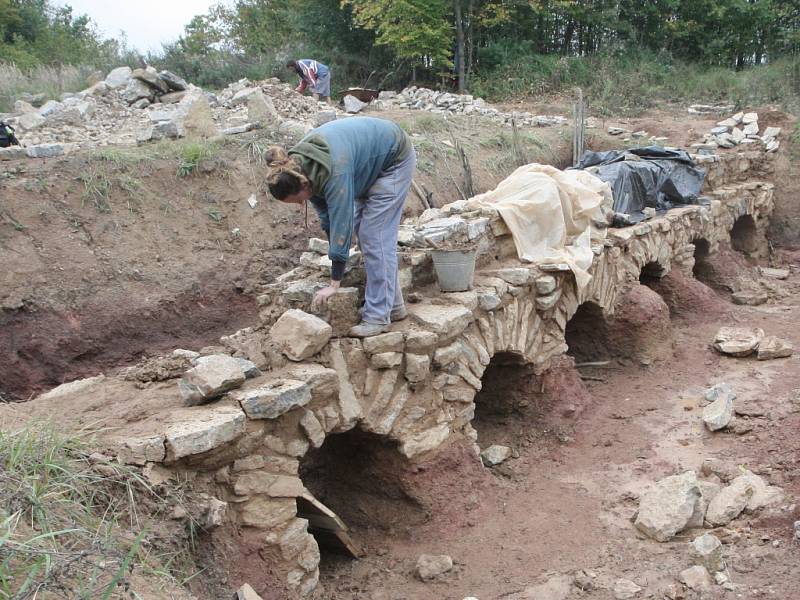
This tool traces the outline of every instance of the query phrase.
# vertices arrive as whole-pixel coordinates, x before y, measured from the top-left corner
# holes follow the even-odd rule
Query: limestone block
[[[494,272],[497,277],[512,285],[519,286],[526,285],[530,280],[531,276],[531,272],[528,268],[518,267],[514,268],[501,269]]]
[[[163,462],[166,456],[165,439],[163,435],[140,438],[127,438],[121,441],[117,451],[117,456],[120,463],[143,466],[148,462]]]
[[[423,353],[431,351],[438,343],[438,335],[431,331],[426,331],[412,330],[407,332],[405,337],[406,341],[406,348],[408,352]]]
[[[198,358],[196,366],[186,371],[178,384],[181,395],[185,403],[189,405],[203,404],[220,396],[229,391],[242,385],[247,377],[240,359],[220,354]]]
[[[758,345],[757,360],[767,360],[790,357],[793,353],[793,346],[791,342],[774,336],[769,336],[762,339]]]
[[[377,370],[395,368],[401,364],[403,355],[403,352],[384,352],[372,355],[370,362],[372,368]]]
[[[49,158],[63,155],[65,151],[65,148],[63,144],[54,144],[42,144],[26,147],[26,153],[29,158]]]
[[[305,363],[291,367],[286,372],[288,378],[304,382],[311,388],[312,399],[321,399],[326,400],[334,397],[338,388],[338,379],[336,371],[315,363]]]
[[[776,486],[770,486],[759,476],[746,469],[743,474],[735,478],[732,483],[738,480],[751,485],[753,489],[753,493],[748,502],[745,508],[745,513],[752,513],[764,507],[777,505],[781,503],[784,497],[783,490]]]
[[[295,408],[304,406],[312,400],[311,387],[308,382],[289,379],[281,379],[251,390],[243,390],[232,395],[234,399],[238,401],[248,417],[252,419],[273,419]]]
[[[544,275],[536,278],[535,283],[537,294],[542,295],[546,295],[550,294],[555,291],[556,287],[556,280],[554,276],[548,275]]]
[[[145,98],[152,101],[154,95],[151,87],[139,79],[131,78],[128,81],[122,94],[122,98],[129,104],[132,104],[140,99]]]
[[[414,383],[424,381],[428,376],[430,372],[430,363],[431,359],[428,355],[412,354],[408,353],[405,355],[406,361],[406,367],[405,376],[408,381]]]
[[[263,600],[261,596],[257,594],[253,588],[248,584],[243,584],[236,592],[236,596],[233,600]]]
[[[449,339],[461,333],[473,319],[472,311],[461,305],[442,305],[421,304],[410,307],[409,312],[412,318],[420,325],[438,334],[441,340]]]
[[[132,77],[145,83],[152,88],[156,89],[161,93],[168,93],[169,88],[165,81],[159,78],[158,74],[153,68],[149,67],[145,69],[138,68],[132,71]]]
[[[538,310],[542,311],[546,311],[554,307],[562,295],[560,290],[556,290],[556,291],[548,295],[540,296],[536,298],[536,306]]]
[[[350,379],[349,368],[342,349],[340,342],[337,340],[331,343],[331,351],[330,353],[331,363],[337,375],[339,404],[342,420],[340,427],[345,430],[351,428],[362,415],[362,408],[357,397],[352,383]]]
[[[313,447],[318,448],[324,443],[325,437],[325,431],[320,422],[314,414],[313,412],[306,410],[300,421],[300,427],[307,436]]]
[[[695,538],[689,545],[689,552],[691,557],[695,564],[703,566],[711,573],[724,570],[725,566],[722,544],[716,536],[706,533]]]
[[[445,367],[455,361],[459,356],[462,351],[462,346],[460,342],[454,342],[447,346],[437,349],[434,354],[433,361],[434,365],[440,368]]]
[[[703,408],[703,420],[707,428],[711,431],[716,431],[727,427],[733,416],[735,394],[731,393],[722,393],[712,402]]]
[[[109,72],[105,79],[105,83],[112,89],[122,88],[126,86],[132,76],[132,69],[126,65],[122,67],[116,68]]]
[[[261,88],[251,87],[247,87],[237,92],[229,102],[230,107],[234,107],[239,105],[246,104],[250,96],[255,94],[261,92]]]
[[[753,353],[759,345],[765,335],[763,330],[758,328],[721,327],[718,331],[715,336],[713,347],[721,353],[737,357],[747,356]]]
[[[284,313],[272,327],[269,334],[287,358],[294,361],[301,361],[312,356],[321,350],[328,342],[332,334],[332,329],[329,324],[315,316],[298,309],[290,309]]]
[[[278,122],[282,120],[271,99],[265,95],[259,88],[255,93],[249,95],[246,100],[248,112],[248,122],[259,123],[263,126]]]
[[[231,441],[244,433],[246,424],[246,417],[239,407],[231,406],[219,406],[207,408],[200,408],[191,413],[179,423],[169,426],[165,434],[167,460],[174,461],[184,457],[205,453]]]
[[[660,481],[650,490],[641,496],[639,510],[634,525],[645,534],[658,541],[663,542],[667,541],[686,527],[694,512],[696,504],[701,495],[696,475],[692,470],[679,475],[668,477]]]
[[[511,448],[505,446],[494,444],[482,451],[480,455],[482,461],[485,466],[494,466],[500,464],[511,457]]]
[[[402,352],[404,344],[404,336],[402,332],[390,332],[363,339],[363,350],[369,354],[375,354],[391,352]]]
[[[400,450],[403,455],[408,458],[412,458],[436,448],[447,439],[450,433],[450,426],[446,423],[442,423],[434,427],[418,433],[404,440],[400,446]]]
[[[500,307],[502,302],[500,298],[494,293],[481,293],[478,297],[478,305],[480,309],[489,312],[493,311]]]
[[[440,555],[436,556],[430,555],[421,555],[417,562],[415,571],[418,577],[424,582],[433,581],[450,571],[453,567],[453,562],[451,557],[446,555]]]
[[[193,90],[179,102],[179,108],[183,113],[184,117],[182,122],[184,133],[188,138],[208,138],[216,136],[218,132],[208,99],[200,90]]]
[[[274,474],[261,471],[246,471],[238,476],[234,485],[234,492],[240,496],[247,496],[259,494],[265,494],[274,498],[294,498],[303,494],[304,486],[298,477]]]
[[[711,501],[706,512],[706,521],[715,527],[726,525],[740,514],[745,509],[755,492],[754,484],[747,478],[737,478],[720,491]]]
[[[239,519],[243,525],[261,529],[269,530],[279,526],[296,516],[296,502],[294,498],[271,498],[263,496],[255,496],[241,505],[239,509]]]

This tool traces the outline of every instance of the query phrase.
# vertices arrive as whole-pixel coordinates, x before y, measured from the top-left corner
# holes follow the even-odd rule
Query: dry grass
[[[158,496],[136,471],[111,462],[96,464],[88,455],[89,447],[84,439],[61,435],[51,423],[15,431],[0,431],[0,599],[20,599],[39,597],[81,599],[139,598],[129,581],[134,573],[145,573],[169,586],[175,585],[173,578],[157,566],[148,551],[145,538],[147,529],[142,508],[147,497],[158,500]]]
[[[63,92],[76,92],[88,87],[88,77],[95,70],[89,67],[64,66],[60,67],[39,66],[28,71],[22,71],[14,65],[0,62],[0,112],[10,112],[13,108],[14,101],[23,93],[44,93],[49,99],[57,99]]]

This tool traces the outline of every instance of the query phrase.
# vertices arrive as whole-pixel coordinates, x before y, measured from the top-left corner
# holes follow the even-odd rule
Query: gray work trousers
[[[416,153],[412,147],[407,157],[382,172],[363,198],[355,199],[354,231],[358,239],[358,244],[363,256],[366,272],[365,302],[362,313],[362,321],[373,324],[390,324],[390,311],[403,307],[404,303],[398,275],[397,245],[398,231],[406,197],[410,189],[416,166]]]

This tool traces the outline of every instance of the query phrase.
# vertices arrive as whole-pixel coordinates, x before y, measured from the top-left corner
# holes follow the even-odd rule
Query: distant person
[[[329,239],[329,257],[332,263],[330,284],[315,294],[313,307],[325,305],[330,297],[338,291],[344,274],[353,235],[357,236],[366,269],[365,299],[360,324],[350,330],[349,335],[355,337],[370,337],[387,331],[392,321],[402,320],[407,316],[398,276],[397,239],[404,203],[412,182],[416,165],[416,154],[411,140],[398,125],[390,121],[367,117],[360,117],[330,122],[314,130],[288,151],[279,146],[269,147],[266,156],[268,167],[267,183],[271,194],[282,202],[301,205],[310,200],[318,214],[321,226]]]
[[[306,89],[309,88],[314,99],[319,100],[322,96],[329,104],[331,103],[330,80],[330,71],[327,66],[312,59],[303,59],[299,60],[291,60],[286,63],[287,70],[294,72],[300,77],[300,84],[295,90],[302,95]]]

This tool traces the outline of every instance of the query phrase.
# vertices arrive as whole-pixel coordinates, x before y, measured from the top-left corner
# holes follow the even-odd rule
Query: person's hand
[[[320,290],[315,295],[311,307],[313,311],[319,311],[327,305],[328,299],[338,291],[340,284],[338,281],[331,281],[330,285]]]

